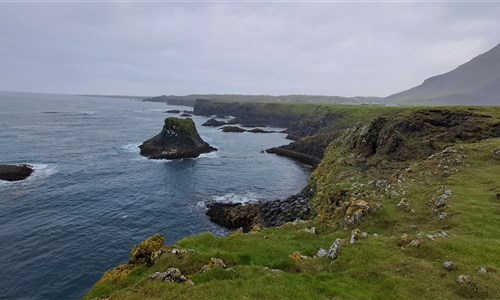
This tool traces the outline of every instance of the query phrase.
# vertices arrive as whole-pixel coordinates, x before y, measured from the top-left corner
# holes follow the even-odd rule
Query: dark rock
[[[164,112],[167,113],[172,113],[177,114],[181,112],[180,110],[168,110]]]
[[[193,115],[194,113],[194,111],[192,110],[183,110],[183,113],[189,114]]]
[[[254,225],[257,225],[266,227],[279,226],[287,222],[295,221],[297,219],[309,219],[315,216],[316,214],[310,202],[314,193],[309,188],[305,188],[300,193],[291,196],[284,200],[264,201],[249,204],[212,202],[207,204],[208,209],[206,213],[209,217],[211,221],[222,226],[230,228],[242,228],[244,232],[248,232]]]
[[[237,119],[237,118],[233,118],[229,120],[225,123],[228,124],[232,125],[237,124],[241,122]]]
[[[256,127],[268,127],[264,124],[242,124],[241,127],[249,128]]]
[[[222,130],[224,132],[233,132],[238,133],[245,132],[247,131],[239,127],[235,126],[226,126],[219,129]]]
[[[151,159],[168,159],[191,158],[197,157],[201,154],[218,150],[202,140],[197,131],[194,123],[192,119],[181,119],[171,117],[173,118],[166,118],[162,131],[156,136],[146,141],[140,146],[140,154]]]
[[[192,117],[192,114],[186,113],[184,113],[179,116],[183,117]]]
[[[276,131],[267,131],[259,128],[255,128],[251,130],[246,131],[248,132],[255,133],[273,133]]]
[[[226,122],[224,121],[220,121],[214,118],[212,118],[208,120],[201,126],[205,126],[218,127],[226,124]]]
[[[30,176],[32,174],[33,170],[32,166],[26,165],[27,164],[24,164],[20,165],[0,165],[0,180],[11,181],[18,181],[23,180]]]

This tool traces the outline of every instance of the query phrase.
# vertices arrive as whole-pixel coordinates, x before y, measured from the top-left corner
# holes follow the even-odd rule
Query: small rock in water
[[[452,261],[448,261],[443,263],[443,268],[444,266],[445,270],[449,271],[453,271],[455,268],[455,266],[453,262]]]

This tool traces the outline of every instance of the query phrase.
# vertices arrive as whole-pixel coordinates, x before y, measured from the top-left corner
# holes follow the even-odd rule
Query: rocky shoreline
[[[306,187],[302,191],[283,200],[265,201],[260,201],[248,204],[212,202],[207,203],[208,209],[206,213],[212,222],[225,227],[233,229],[241,228],[245,233],[256,227],[271,227],[283,225],[285,223],[297,220],[306,220],[315,217],[316,213],[311,204],[311,200],[314,194],[310,188]]]

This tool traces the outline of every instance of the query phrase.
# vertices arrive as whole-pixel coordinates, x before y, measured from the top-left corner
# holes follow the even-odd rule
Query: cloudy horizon
[[[500,43],[500,3],[263,3],[247,2],[135,3],[131,2],[7,3],[0,3],[0,90],[12,91],[87,94],[153,95],[168,94],[182,95],[204,93],[270,95],[300,94],[354,96],[386,96],[418,85],[428,77],[448,72]]]

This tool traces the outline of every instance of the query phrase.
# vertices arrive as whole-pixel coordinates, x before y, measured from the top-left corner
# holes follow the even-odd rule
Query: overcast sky
[[[300,94],[384,96],[418,85],[426,78],[452,69],[500,43],[500,3],[229,3],[79,3],[0,3],[0,90],[42,92],[143,95],[210,93],[266,94]]]

